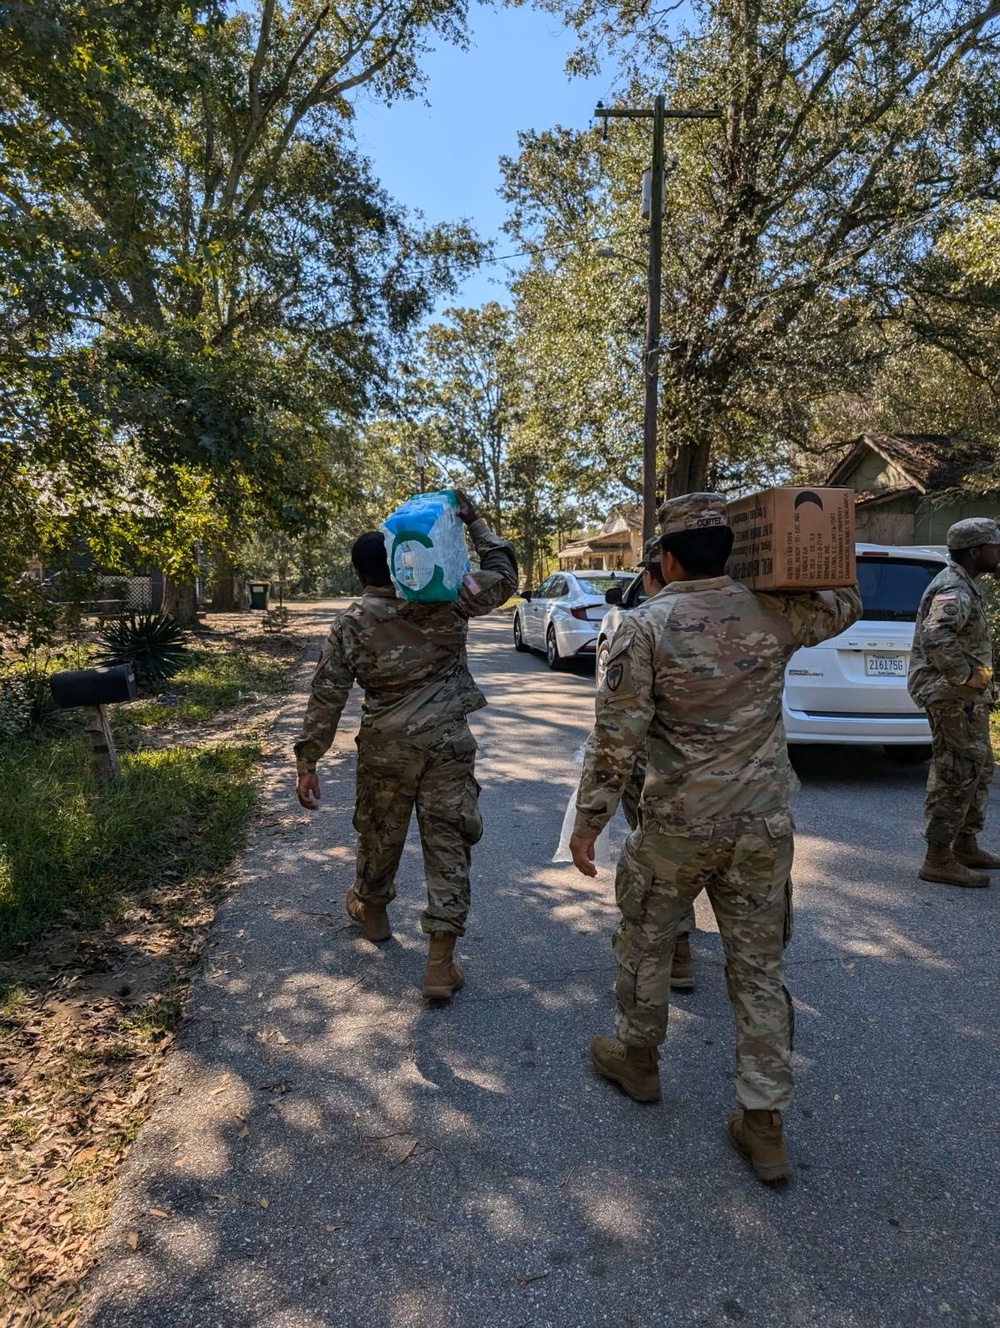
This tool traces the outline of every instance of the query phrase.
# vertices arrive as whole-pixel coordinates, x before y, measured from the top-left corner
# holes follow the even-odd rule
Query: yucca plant
[[[187,649],[184,640],[184,629],[171,615],[157,612],[133,612],[106,626],[99,635],[99,649],[95,661],[105,667],[132,663],[139,685],[149,685],[161,682],[173,675],[183,664]]]

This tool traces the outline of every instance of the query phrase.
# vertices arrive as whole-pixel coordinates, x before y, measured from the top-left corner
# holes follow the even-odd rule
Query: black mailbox
[[[59,708],[92,707],[135,699],[138,693],[134,671],[131,663],[103,670],[91,669],[55,673],[50,678],[50,688],[53,699]]]

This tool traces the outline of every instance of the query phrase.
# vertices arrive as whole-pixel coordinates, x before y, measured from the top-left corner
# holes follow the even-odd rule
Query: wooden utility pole
[[[664,189],[664,124],[667,119],[719,119],[722,113],[715,110],[674,110],[665,108],[665,98],[661,95],[655,98],[651,108],[606,108],[599,101],[594,116],[603,119],[606,135],[608,119],[653,119],[653,135],[650,180],[649,235],[647,279],[647,313],[643,362],[644,374],[643,458],[642,467],[642,522],[643,544],[656,532],[657,433],[659,366],[661,319],[662,237]]]

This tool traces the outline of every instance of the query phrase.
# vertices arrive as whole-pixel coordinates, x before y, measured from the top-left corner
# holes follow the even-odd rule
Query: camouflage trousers
[[[622,794],[621,801],[622,810],[631,831],[638,829],[640,822],[640,806],[649,755],[644,751],[636,760],[629,780]],[[677,935],[686,935],[696,930],[695,917],[693,905],[689,904],[686,913],[679,922],[677,928]]]
[[[617,962],[617,1035],[625,1044],[642,1047],[662,1044],[667,1030],[670,975],[675,941],[693,900],[705,888],[718,923],[725,953],[727,990],[734,1011],[736,1031],[736,1098],[747,1109],[784,1109],[791,1100],[793,1084],[790,1064],[794,1024],[792,1002],[782,978],[782,957],[792,926],[791,883],[793,840],[790,813],[778,812],[769,816],[718,824],[710,835],[672,834],[647,823],[626,840],[616,879],[616,893],[621,919],[612,944]]]
[[[481,839],[483,828],[478,809],[479,786],[474,777],[476,741],[464,721],[432,735],[421,735],[418,739],[389,741],[374,739],[362,731],[358,738],[357,792],[354,825],[358,833],[356,891],[360,899],[388,905],[396,896],[395,879],[415,806],[421,841],[427,889],[427,906],[421,916],[422,931],[463,934],[470,904],[471,847]]]
[[[939,701],[929,703],[926,708],[932,735],[932,757],[925,800],[926,840],[931,845],[950,845],[960,833],[978,833],[984,827],[990,786],[994,769],[989,729],[990,706],[986,704],[966,704],[960,701]]]

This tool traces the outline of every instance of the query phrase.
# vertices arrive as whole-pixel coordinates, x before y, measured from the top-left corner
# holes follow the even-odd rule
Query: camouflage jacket
[[[950,562],[927,586],[918,608],[909,667],[908,684],[910,695],[918,705],[945,700],[990,704],[996,697],[995,688],[977,689],[965,686],[975,669],[993,670],[993,652],[981,591],[967,571],[957,563]]]
[[[466,647],[469,618],[486,614],[509,598],[517,586],[517,565],[512,547],[478,519],[468,529],[482,565],[466,577],[455,603],[413,603],[397,598],[392,587],[366,587],[361,600],[353,603],[334,622],[312,682],[302,734],[294,747],[299,774],[311,772],[332,742],[351,687],[356,680],[364,689],[362,729],[374,737],[429,740],[436,731],[487,703],[468,670]]]
[[[782,717],[782,694],[785,666],[796,648],[819,643],[844,631],[861,615],[861,600],[856,589],[794,594],[762,594],[725,577],[671,583],[626,619],[612,641],[605,676],[597,695],[597,719],[587,745],[577,801],[576,831],[600,831],[613,814],[639,753],[648,747],[648,763],[641,804],[646,823],[680,833],[709,831],[722,822],[777,814],[784,830],[791,828],[786,805],[797,784],[788,756]]]

